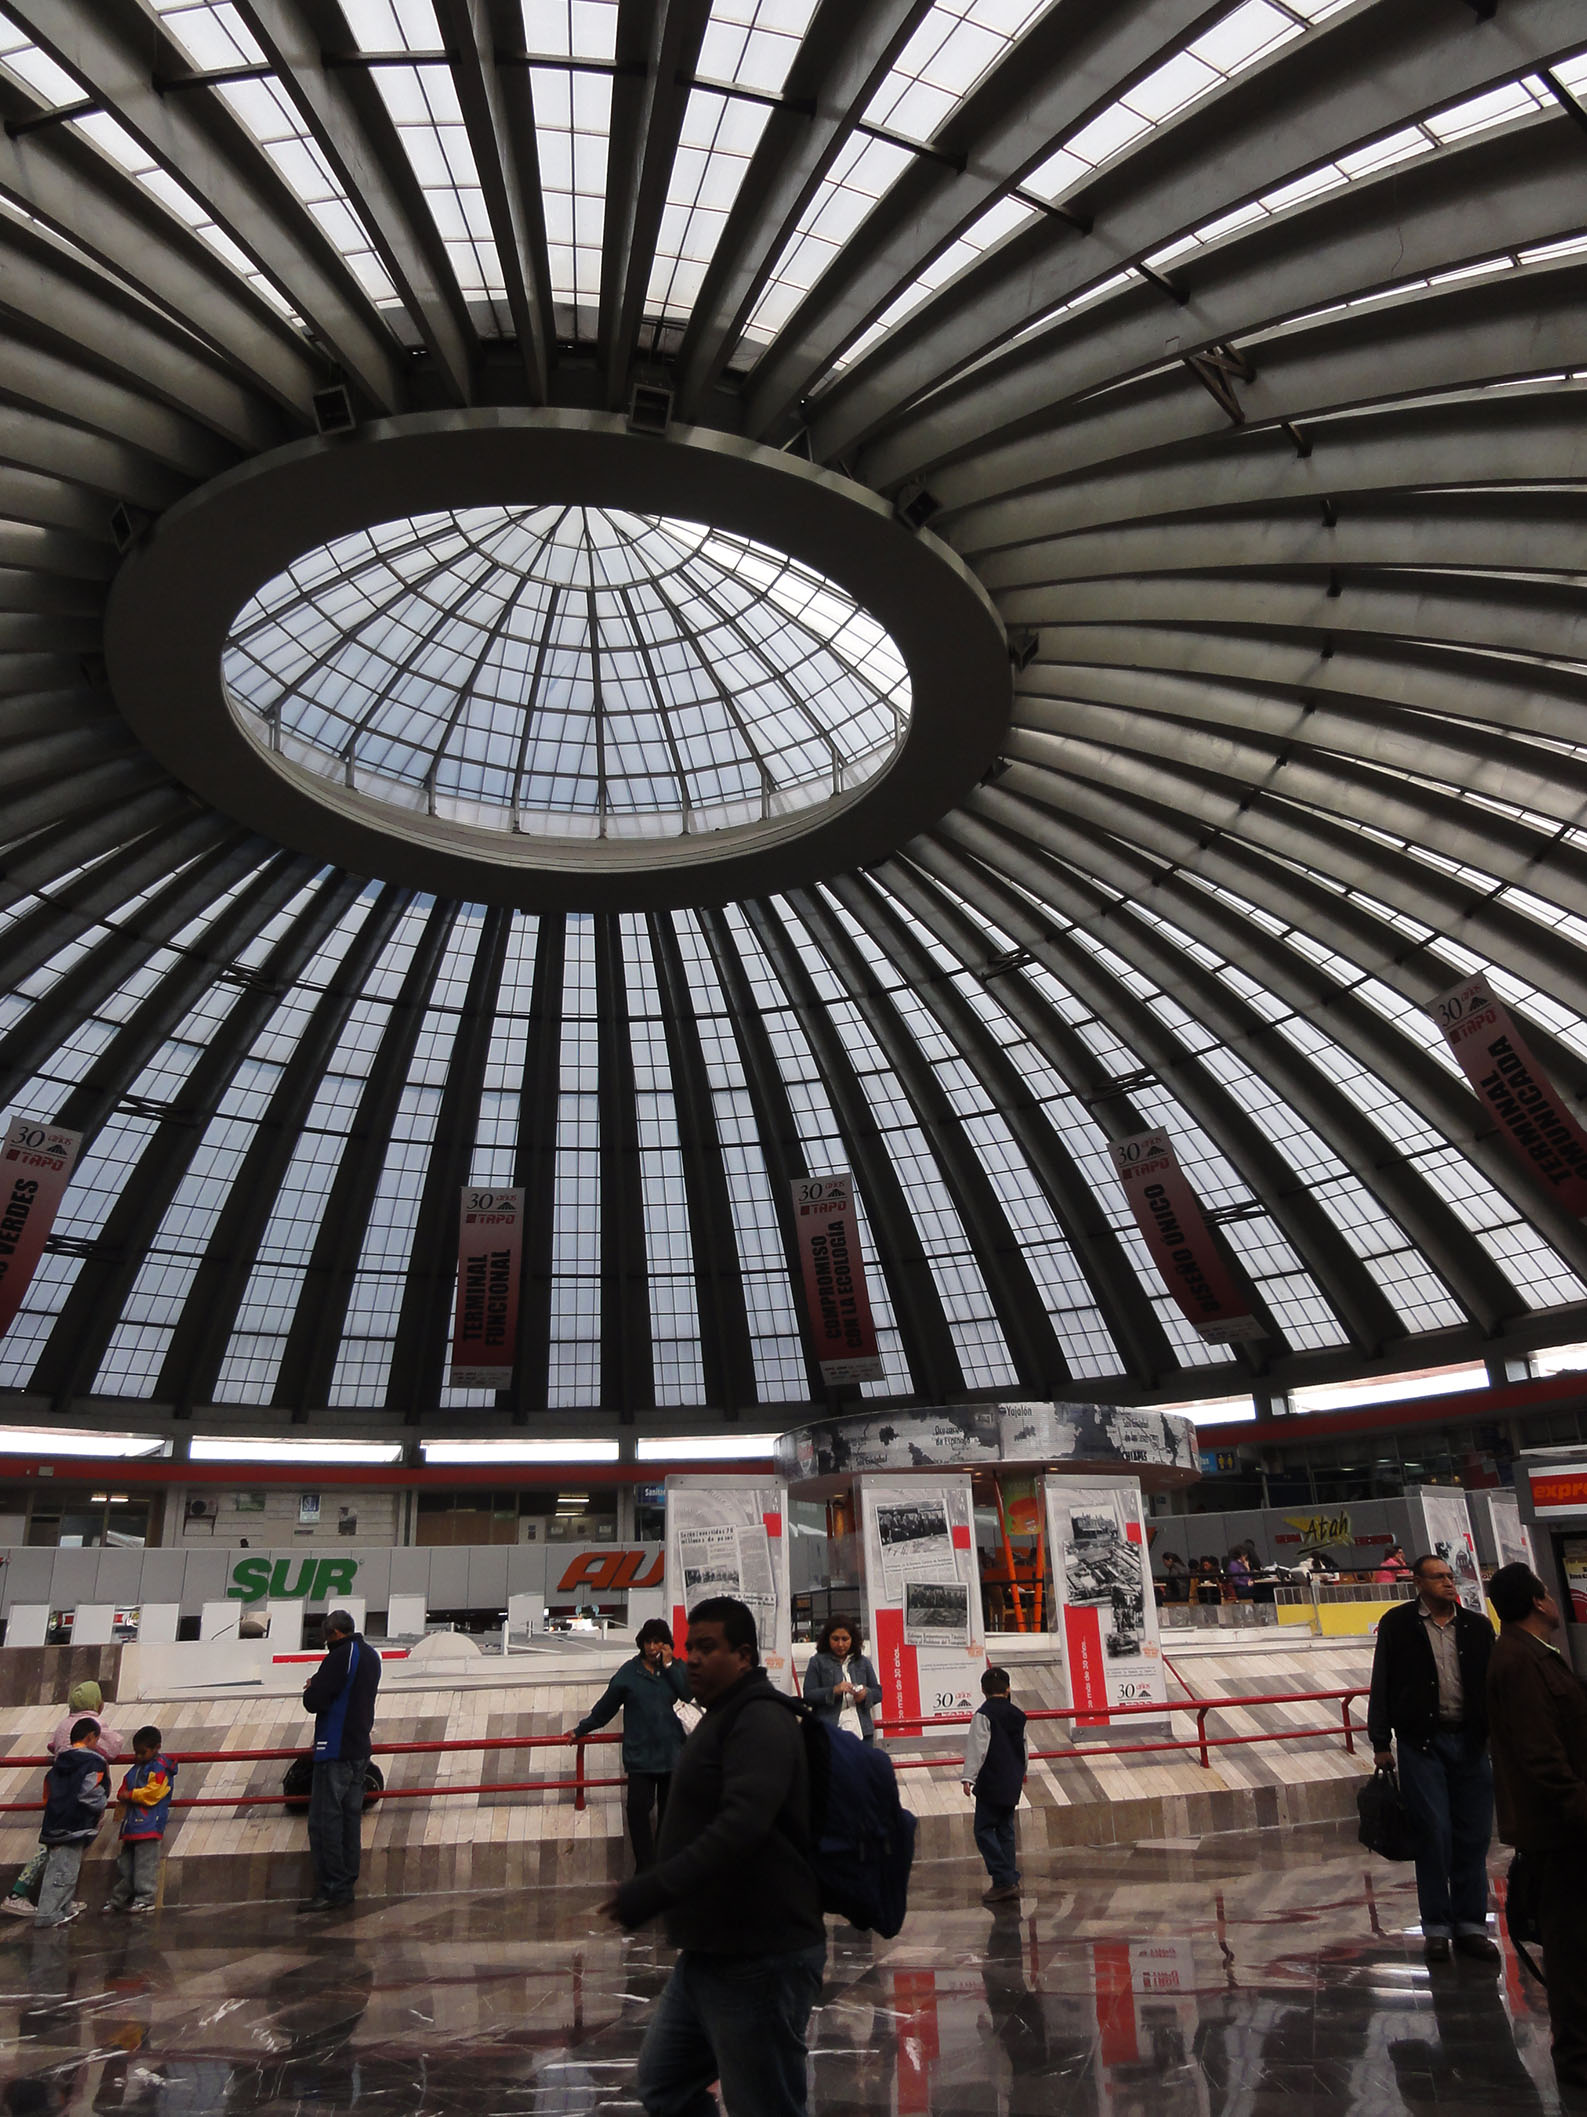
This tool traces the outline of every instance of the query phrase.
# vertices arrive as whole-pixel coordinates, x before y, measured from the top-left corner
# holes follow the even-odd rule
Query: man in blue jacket
[[[337,1609],[324,1620],[325,1656],[303,1689],[304,1708],[315,1715],[312,1788],[307,1826],[316,1879],[315,1895],[298,1909],[311,1913],[337,1909],[351,1903],[361,1864],[361,1823],[375,1703],[381,1672],[380,1657],[359,1634],[349,1613]]]
[[[637,1871],[644,1872],[654,1863],[653,1810],[658,1831],[664,1814],[673,1766],[685,1740],[685,1729],[674,1708],[679,1702],[691,1700],[687,1673],[674,1659],[671,1632],[665,1621],[653,1617],[640,1626],[635,1640],[640,1652],[617,1668],[601,1697],[569,1734],[572,1741],[588,1736],[623,1711],[622,1763],[627,1779],[627,1818]]]

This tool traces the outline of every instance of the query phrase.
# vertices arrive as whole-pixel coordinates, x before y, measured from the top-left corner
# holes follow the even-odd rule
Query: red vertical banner
[[[823,1382],[829,1384],[882,1380],[884,1375],[865,1280],[852,1176],[845,1173],[799,1179],[793,1185],[795,1224],[810,1329]]]
[[[1181,1170],[1165,1130],[1159,1129],[1110,1143],[1110,1153],[1133,1214],[1162,1281],[1188,1319],[1209,1344],[1259,1339],[1266,1335],[1217,1250],[1194,1191]]]
[[[1587,1216],[1587,1136],[1486,977],[1476,976],[1444,992],[1430,1009],[1465,1076],[1495,1122],[1510,1153],[1551,1191],[1568,1213]]]
[[[19,1117],[10,1122],[0,1154],[0,1335],[7,1329],[16,1314],[35,1271],[69,1181],[81,1145],[82,1133]]]
[[[461,1195],[457,1295],[449,1383],[453,1388],[502,1389],[512,1386],[516,1347],[524,1199],[523,1189],[497,1190],[464,1189]]]

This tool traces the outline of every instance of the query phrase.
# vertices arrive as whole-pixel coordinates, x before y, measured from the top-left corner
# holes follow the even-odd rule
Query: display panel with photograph
[[[860,1493],[873,1660],[882,1682],[882,1718],[932,1717],[973,1711],[981,1702],[979,1681],[986,1662],[969,1476],[890,1482],[861,1478]]]
[[[1078,1729],[1108,1726],[1110,1707],[1166,1703],[1166,1680],[1140,1488],[1135,1481],[1048,1477],[1045,1481],[1050,1550],[1065,1647],[1064,1678],[1068,1704],[1088,1709],[1075,1723]]]
[[[683,1649],[689,1609],[709,1597],[730,1596],[748,1605],[755,1618],[763,1666],[777,1688],[793,1691],[791,1620],[786,1522],[786,1489],[780,1481],[738,1478],[669,1477],[666,1481],[665,1596],[679,1652]]]

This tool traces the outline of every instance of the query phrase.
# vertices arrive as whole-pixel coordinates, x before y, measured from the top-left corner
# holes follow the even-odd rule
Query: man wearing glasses
[[[1412,1566],[1418,1596],[1389,1612],[1378,1625],[1368,1713],[1368,1732],[1379,1768],[1393,1766],[1397,1745],[1400,1786],[1421,1837],[1415,1866],[1425,1957],[1431,1963],[1448,1961],[1452,1953],[1497,1965],[1500,1953],[1486,1933],[1488,1889],[1486,1862],[1493,1817],[1492,1772],[1487,1750],[1486,1684],[1494,1634],[1488,1620],[1462,1607],[1453,1567],[1441,1556],[1426,1555]]]

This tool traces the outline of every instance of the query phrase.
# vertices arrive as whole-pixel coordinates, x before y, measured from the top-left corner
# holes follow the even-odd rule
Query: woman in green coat
[[[691,1699],[686,1670],[674,1659],[671,1632],[663,1619],[648,1619],[635,1635],[639,1652],[616,1670],[601,1697],[571,1732],[570,1739],[584,1738],[623,1712],[622,1762],[627,1779],[626,1809],[628,1826],[638,1872],[654,1863],[654,1833],[659,1830],[674,1762],[687,1734],[675,1707]]]

